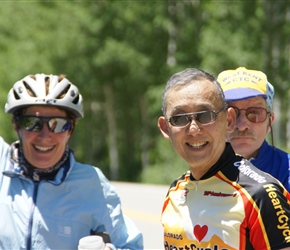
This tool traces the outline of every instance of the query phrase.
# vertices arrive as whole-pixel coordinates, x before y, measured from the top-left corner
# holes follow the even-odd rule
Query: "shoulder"
[[[263,196],[268,196],[269,192],[269,190],[275,190],[275,192],[280,193],[282,197],[283,196],[287,193],[285,189],[281,183],[275,178],[271,175],[261,170],[256,167],[249,161],[244,159],[245,160],[242,160],[240,165],[238,168],[240,172],[239,177],[239,182],[238,180],[239,185],[243,188],[253,197]]]
[[[281,157],[286,157],[290,158],[290,154],[287,152],[281,149],[268,144],[269,143],[265,140],[262,145],[260,149],[260,153],[258,154],[258,158],[268,158],[270,157],[274,159],[274,158]]]
[[[93,166],[89,164],[82,163],[77,161],[74,156],[73,153],[70,153],[70,169],[69,174],[71,178],[74,178],[79,180],[84,179],[88,181],[91,180],[95,181],[98,180],[107,180],[107,179],[100,168]]]
[[[73,162],[71,162],[72,166],[70,167],[72,168],[70,174],[69,173],[70,178],[71,178],[79,182],[83,182],[85,187],[86,186],[93,186],[96,188],[105,192],[109,195],[110,193],[114,195],[115,195],[116,191],[115,189],[110,182],[108,178],[104,175],[103,171],[99,168],[88,164],[81,163],[77,161],[75,161],[73,157]]]
[[[93,179],[97,178],[102,179],[106,178],[101,169],[97,167],[87,164],[81,163],[75,160],[74,156],[71,155],[70,162],[71,162],[72,172],[80,177],[83,176],[89,179]]]
[[[0,135],[0,166],[1,172],[5,169],[7,169],[10,165],[10,156],[11,146],[7,143],[4,140]]]
[[[239,164],[238,168],[240,172],[240,178],[244,180],[248,180],[248,182],[251,182],[257,185],[259,184],[263,184],[269,182],[276,182],[278,183],[277,179],[273,177],[273,176],[262,170],[261,170],[254,165],[253,163],[248,160],[244,159],[242,159]]]
[[[272,147],[274,152],[276,153],[274,154],[277,154],[283,157],[284,156],[288,158],[289,160],[290,158],[290,154],[288,152],[281,150],[283,149]]]
[[[175,180],[174,180],[170,186],[170,189],[174,188],[182,182],[188,182],[186,181],[190,180],[190,172],[189,170],[183,174]]]
[[[168,197],[169,193],[177,191],[180,187],[181,186],[186,185],[186,183],[190,180],[191,176],[189,169],[188,171],[183,174],[171,183],[171,184],[167,192],[167,193],[166,197],[167,195]]]
[[[10,150],[10,145],[4,141],[4,140],[0,135],[0,154],[3,155],[9,154]]]

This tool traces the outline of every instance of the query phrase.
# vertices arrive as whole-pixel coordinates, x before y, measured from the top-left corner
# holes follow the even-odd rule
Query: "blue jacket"
[[[89,235],[93,232],[106,232],[110,235],[112,242],[117,249],[143,249],[143,242],[142,235],[129,218],[126,218],[122,213],[119,198],[115,190],[103,174],[100,169],[87,165],[76,162],[72,152],[70,156],[69,166],[62,166],[53,181],[43,180],[39,182],[26,178],[20,173],[18,164],[12,161],[9,156],[10,147],[0,138],[0,249],[77,249],[79,239]]]
[[[287,153],[283,151],[268,144],[266,140],[265,140],[262,145],[259,151],[257,158],[253,158],[249,160],[257,167],[257,168],[270,174],[280,181],[285,187],[289,192],[290,190],[290,154]]]

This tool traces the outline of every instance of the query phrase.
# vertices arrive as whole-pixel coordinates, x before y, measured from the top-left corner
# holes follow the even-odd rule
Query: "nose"
[[[192,133],[196,134],[200,132],[200,129],[198,125],[194,119],[191,119],[188,130],[190,134],[191,133]]]
[[[48,126],[46,122],[44,122],[41,130],[39,131],[38,136],[41,137],[49,137],[51,132],[48,127]]]
[[[239,114],[236,118],[236,126],[238,129],[238,130],[242,131],[248,128],[249,128],[249,123],[251,122],[247,119],[246,115],[246,111],[244,110],[240,110]]]

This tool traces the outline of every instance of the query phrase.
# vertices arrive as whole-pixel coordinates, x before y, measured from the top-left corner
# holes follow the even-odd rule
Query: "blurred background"
[[[275,145],[287,150],[290,146],[289,100],[290,34],[290,2],[262,0],[254,1],[230,1],[166,0],[66,1],[0,1],[0,107],[0,133],[9,144],[16,139],[11,123],[11,117],[3,112],[8,91],[14,83],[29,74],[43,73],[48,74],[65,74],[69,80],[78,86],[84,98],[85,118],[80,121],[70,142],[78,161],[88,163],[101,168],[108,178],[112,180],[149,183],[169,184],[189,167],[175,155],[169,141],[164,140],[157,127],[157,120],[161,113],[161,99],[163,88],[171,75],[188,67],[200,68],[216,76],[223,70],[236,68],[240,66],[264,71],[275,88],[274,104],[276,116],[274,124],[274,135]]]

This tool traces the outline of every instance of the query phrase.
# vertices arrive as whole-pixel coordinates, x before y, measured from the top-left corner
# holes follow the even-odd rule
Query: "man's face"
[[[194,177],[201,177],[220,157],[225,147],[226,136],[229,128],[229,124],[233,123],[232,128],[234,124],[234,111],[232,110],[231,115],[228,115],[227,111],[223,111],[218,114],[215,121],[205,124],[200,123],[199,121],[193,120],[188,124],[182,127],[173,126],[167,121],[171,116],[180,114],[204,111],[220,111],[223,107],[221,102],[218,98],[218,91],[213,83],[205,79],[199,80],[182,87],[176,87],[170,90],[169,91],[166,101],[167,105],[166,118],[162,116],[158,121],[158,125],[163,135],[166,139],[171,140],[174,149],[190,166]],[[233,117],[233,121],[228,121],[228,117]]]
[[[227,139],[233,147],[236,153],[241,155],[248,159],[257,157],[260,148],[266,136],[270,131],[270,125],[269,127],[270,119],[272,123],[274,119],[274,115],[267,114],[265,121],[257,123],[252,122],[247,119],[245,110],[241,110],[236,118],[236,124],[235,128],[233,132],[228,134]],[[239,109],[246,109],[252,107],[259,107],[264,108],[269,112],[269,108],[267,107],[265,99],[262,97],[256,97],[232,102],[228,103],[229,107],[231,106],[235,107]]]

